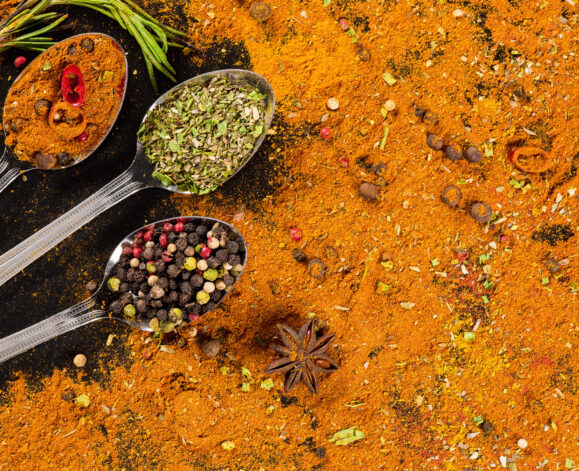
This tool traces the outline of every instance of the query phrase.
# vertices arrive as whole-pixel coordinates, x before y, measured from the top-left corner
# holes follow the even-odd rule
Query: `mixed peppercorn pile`
[[[148,320],[150,328],[154,331],[170,332],[183,323],[196,322],[201,315],[216,309],[217,305],[232,288],[243,269],[245,262],[245,244],[242,236],[230,226],[211,220],[200,220],[196,224],[185,217],[173,222],[163,222],[148,226],[136,234],[132,242],[123,242],[120,259],[107,281],[108,297],[108,308],[113,315],[122,315],[130,321]]]

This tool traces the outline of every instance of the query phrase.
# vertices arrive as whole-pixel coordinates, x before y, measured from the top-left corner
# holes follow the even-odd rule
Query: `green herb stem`
[[[76,6],[96,11],[112,19],[118,23],[135,38],[144,56],[149,76],[155,90],[157,90],[157,85],[155,77],[155,69],[175,82],[175,70],[168,60],[167,55],[169,47],[188,47],[199,50],[196,46],[185,41],[186,33],[175,29],[161,23],[151,16],[142,8],[130,0],[24,0],[16,8],[0,25],[0,53],[10,48],[20,48],[37,51],[42,51],[54,44],[51,38],[42,35],[57,28],[68,16],[46,10],[56,6]],[[40,29],[35,29],[43,25]]]

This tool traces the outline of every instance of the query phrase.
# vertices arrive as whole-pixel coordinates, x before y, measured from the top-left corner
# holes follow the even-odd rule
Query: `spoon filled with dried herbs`
[[[216,309],[236,284],[244,268],[247,258],[245,240],[239,231],[229,224],[212,218],[189,216],[158,221],[132,232],[117,245],[106,265],[104,279],[99,289],[88,299],[41,322],[0,340],[0,363],[5,361],[51,339],[94,321],[107,318],[119,320],[141,330],[168,333],[188,324],[197,322],[201,316]]]
[[[258,74],[247,70],[228,69],[203,74],[181,83],[161,96],[150,108],[138,133],[137,153],[130,167],[118,177],[71,210],[15,247],[0,256],[0,286],[74,232],[110,207],[145,188],[161,188],[181,194],[207,194],[232,178],[246,165],[262,144],[272,121],[275,105],[274,93],[268,81]]]
[[[56,44],[32,61],[13,83],[6,97],[2,118],[5,135],[5,154],[0,160],[0,192],[22,173],[35,169],[53,170],[67,168],[77,164],[93,153],[106,138],[117,119],[125,96],[127,72],[127,60],[121,46],[110,36],[98,33],[89,33],[70,37]]]

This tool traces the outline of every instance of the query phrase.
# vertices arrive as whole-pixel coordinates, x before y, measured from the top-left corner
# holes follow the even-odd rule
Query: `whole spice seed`
[[[296,262],[302,262],[306,260],[306,255],[301,249],[297,248],[294,248],[292,252],[292,256]]]
[[[492,216],[492,210],[488,204],[482,202],[478,202],[473,204],[470,212],[472,217],[478,222],[483,224],[489,222]]]
[[[82,354],[78,354],[74,357],[73,362],[75,366],[80,368],[85,366],[87,360],[85,355]]]
[[[334,97],[330,98],[329,98],[327,102],[327,108],[330,110],[334,111],[338,109],[339,107],[339,100],[336,98],[332,98]]]
[[[262,22],[267,21],[271,17],[272,13],[271,7],[268,3],[264,2],[253,2],[249,9],[250,15],[255,21]]]
[[[327,139],[331,136],[331,132],[330,128],[326,127],[322,127],[320,130],[320,135],[323,139]]]
[[[19,56],[14,59],[14,66],[19,69],[23,67],[27,62],[27,58],[23,56]]]
[[[428,147],[435,150],[441,150],[444,144],[444,141],[439,137],[433,134],[431,134],[427,136],[426,144],[427,142]]]
[[[445,154],[448,159],[452,161],[456,161],[461,159],[462,158],[462,154],[456,147],[452,146],[447,146],[445,149]]]
[[[360,185],[359,190],[359,192],[360,196],[361,196],[368,201],[374,200],[377,198],[378,192],[378,187],[375,185],[369,182],[364,182]]]
[[[308,263],[308,272],[310,276],[316,279],[320,279],[324,276],[325,272],[325,266],[322,260],[318,258],[312,258]]]
[[[470,163],[476,163],[480,162],[482,158],[482,154],[481,153],[476,147],[472,146],[465,151],[465,159]]]
[[[300,241],[303,236],[302,230],[300,228],[294,227],[290,229],[290,237],[295,241]]]
[[[366,62],[370,61],[371,57],[371,54],[369,50],[364,47],[361,46],[358,50],[357,53],[361,61]]]
[[[206,194],[213,191],[233,174],[246,160],[252,152],[256,142],[265,131],[265,96],[252,86],[244,83],[233,83],[224,78],[216,77],[206,84],[188,84],[177,90],[165,101],[149,112],[138,132],[138,136],[145,148],[145,153],[154,167],[153,176],[167,186],[176,185],[180,190],[200,194]]]
[[[451,207],[456,207],[460,203],[461,197],[461,190],[457,186],[451,185],[447,185],[444,189],[441,195],[441,200],[446,204]]]

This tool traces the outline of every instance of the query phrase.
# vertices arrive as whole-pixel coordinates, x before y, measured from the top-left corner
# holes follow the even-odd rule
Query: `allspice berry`
[[[372,183],[368,182],[364,182],[360,185],[359,190],[359,192],[360,196],[361,196],[368,201],[371,201],[376,199],[378,195],[378,187]]]
[[[431,134],[427,136],[426,144],[432,149],[435,150],[441,150],[444,144],[444,143],[443,139],[436,135],[432,134]]]
[[[461,197],[461,190],[457,186],[451,185],[447,185],[443,190],[441,196],[441,200],[446,204],[451,207],[456,207],[460,203]]]
[[[473,204],[470,211],[471,215],[477,222],[485,224],[489,222],[492,216],[492,210],[488,204],[482,202],[478,202]]]
[[[466,160],[470,163],[476,163],[480,162],[482,158],[482,154],[481,153],[476,147],[472,146],[465,151],[465,156]]]
[[[73,362],[76,367],[77,367],[81,368],[85,366],[87,359],[85,355],[81,354],[78,354],[74,357]]]
[[[445,154],[448,159],[452,161],[456,161],[461,159],[462,157],[462,152],[459,151],[456,147],[452,146],[447,146],[445,149]]]
[[[259,22],[263,22],[267,20],[271,17],[272,13],[271,8],[268,3],[264,2],[255,2],[251,4],[249,9],[250,15],[253,19]]]

